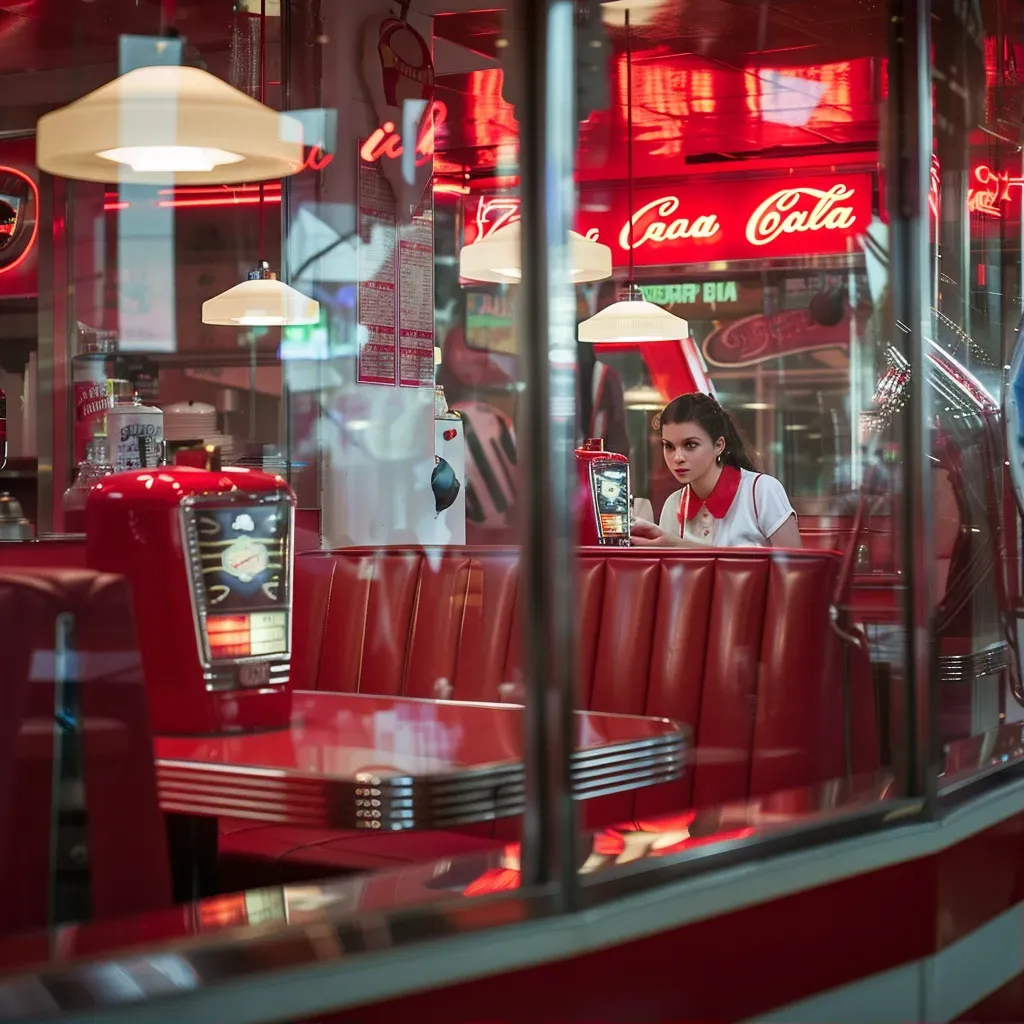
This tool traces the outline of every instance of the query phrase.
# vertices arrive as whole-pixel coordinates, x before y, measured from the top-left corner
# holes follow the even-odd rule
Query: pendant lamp
[[[303,161],[302,126],[296,119],[280,114],[202,69],[182,66],[149,66],[132,70],[65,107],[42,116],[37,123],[37,164],[42,170],[61,177],[105,183],[198,185],[232,184],[290,176],[301,169]]]
[[[644,300],[639,289],[632,285],[624,299],[613,303],[579,325],[578,340],[587,343],[632,343],[683,340],[689,336],[689,326],[687,321],[672,314],[660,306]]]
[[[462,247],[460,254],[460,276],[466,280],[494,283],[517,284],[522,279],[521,254],[521,224],[517,221],[499,228],[474,242]],[[574,284],[604,280],[612,275],[612,254],[609,247],[569,230],[571,279]]]
[[[319,303],[277,279],[267,262],[262,260],[255,269],[249,272],[247,280],[202,303],[202,320],[204,324],[231,326],[271,326],[315,324],[319,322]]]
[[[318,323],[320,316],[319,303],[277,279],[268,262],[263,258],[265,243],[265,189],[261,182],[259,208],[259,242],[260,260],[255,269],[249,272],[246,280],[204,302],[202,309],[202,321],[206,324],[241,327],[262,326],[309,325]],[[266,0],[261,0],[263,7],[260,28],[260,97],[264,97],[266,78]]]
[[[625,19],[628,13],[634,25],[648,25],[652,23],[660,12],[671,8],[671,3],[664,0],[602,0],[600,11],[602,22],[606,25],[614,27],[621,27],[625,25]]]
[[[632,82],[630,26],[630,13],[628,9],[624,13],[626,36],[627,86],[627,176],[629,220],[629,288],[625,298],[607,307],[579,324],[578,341],[585,343],[630,343],[665,341],[681,341],[689,336],[689,326],[687,321],[672,314],[660,306],[646,301],[635,284],[633,209]]]

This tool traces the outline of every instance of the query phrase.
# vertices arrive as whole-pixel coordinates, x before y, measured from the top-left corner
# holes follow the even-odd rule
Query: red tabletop
[[[301,691],[295,693],[292,726],[284,730],[212,737],[157,737],[156,752],[162,809],[190,814],[263,818],[268,821],[336,827],[397,828],[437,827],[521,812],[523,796],[522,740],[524,711],[521,706]],[[613,783],[653,784],[678,776],[682,768],[684,728],[666,719],[577,711],[577,746],[573,767],[587,776],[587,795],[597,795]]]

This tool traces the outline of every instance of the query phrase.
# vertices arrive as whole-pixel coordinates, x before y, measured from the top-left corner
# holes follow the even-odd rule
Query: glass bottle
[[[106,437],[98,434],[86,444],[85,459],[78,465],[74,481],[64,494],[63,501],[65,532],[78,533],[84,532],[85,524],[84,520],[86,500],[93,486],[102,478],[113,473],[113,467],[109,461]]]

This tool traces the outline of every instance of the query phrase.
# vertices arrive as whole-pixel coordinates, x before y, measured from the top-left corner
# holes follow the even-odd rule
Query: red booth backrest
[[[832,552],[755,550],[668,551],[592,549],[580,552],[580,707],[598,711],[666,716],[692,727],[697,762],[680,782],[636,794],[637,817],[691,805],[704,806],[840,776],[845,772],[844,657],[850,669],[853,770],[869,771],[878,765],[876,721],[866,650],[843,642],[831,627],[830,609],[840,558]],[[296,626],[293,681],[296,688],[491,701],[510,695],[501,684],[522,682],[517,553],[516,549],[351,549],[298,555],[295,576]],[[634,812],[633,794],[625,794],[597,816],[618,821]],[[512,687],[513,699],[521,699],[522,687]]]
[[[171,895],[164,823],[159,808],[145,688],[135,636],[128,588],[123,578],[82,570],[0,570],[0,651],[4,660],[0,696],[0,934],[46,926],[48,917],[57,630],[59,617],[66,616],[68,647],[66,674],[77,681],[77,689],[93,918],[102,919],[169,906]]]

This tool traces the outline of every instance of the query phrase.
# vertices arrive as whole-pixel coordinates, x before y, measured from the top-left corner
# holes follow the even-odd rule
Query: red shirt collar
[[[693,494],[689,484],[684,488],[681,496],[678,517],[681,524],[684,518],[689,521],[695,518],[702,508],[706,508],[716,519],[722,519],[730,509],[738,492],[741,480],[741,471],[731,466],[725,465],[722,469],[718,480],[706,500],[702,501]]]

